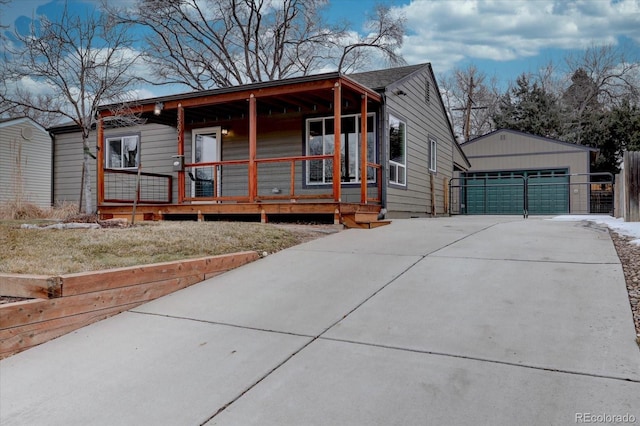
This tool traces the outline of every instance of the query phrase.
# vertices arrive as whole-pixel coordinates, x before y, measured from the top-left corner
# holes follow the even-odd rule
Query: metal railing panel
[[[139,197],[137,194],[138,171],[129,170],[104,169],[104,189],[105,197],[104,202],[109,203],[115,203],[132,204],[137,199],[137,203],[154,204],[172,204],[172,193],[173,177],[170,175],[144,172],[140,172],[140,188]]]
[[[554,173],[524,176],[463,176],[449,180],[449,210],[451,214],[522,214],[525,218],[532,214],[614,214],[614,199],[615,177],[610,173],[582,173],[572,174],[553,172]]]

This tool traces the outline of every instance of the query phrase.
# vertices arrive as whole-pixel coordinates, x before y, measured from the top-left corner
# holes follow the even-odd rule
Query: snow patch
[[[605,225],[610,229],[619,234],[633,238],[632,243],[640,246],[640,222],[626,222],[621,218],[614,218],[610,216],[600,215],[564,215],[554,217],[547,220],[560,221],[589,221],[598,224]]]

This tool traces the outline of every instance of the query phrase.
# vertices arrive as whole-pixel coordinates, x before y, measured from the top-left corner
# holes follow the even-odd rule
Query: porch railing
[[[185,164],[185,201],[247,202],[250,198],[249,189],[249,160],[230,160],[215,162],[191,163]],[[257,201],[298,200],[318,200],[333,199],[333,190],[329,184],[315,187],[309,187],[302,189],[302,185],[296,186],[297,179],[303,179],[306,162],[311,161],[332,160],[336,157],[332,154],[256,159]],[[376,176],[377,188],[375,196],[370,196],[367,191],[367,202],[380,202],[382,189],[381,183],[381,165],[374,163],[367,163],[367,167],[373,168]]]
[[[145,172],[140,172],[140,178],[139,193],[137,189],[138,170],[129,170],[104,169],[104,202],[109,203],[133,203],[137,200],[138,203],[152,204],[171,204],[173,199],[172,194],[173,176],[169,175]]]
[[[335,156],[331,155],[323,155],[301,156],[260,159],[256,160],[258,171],[257,175],[258,181],[258,199],[265,200],[286,200],[309,199],[333,199],[333,191],[324,190],[323,188],[313,189],[314,193],[300,194],[296,194],[296,163],[300,162],[302,169],[305,165],[304,161],[325,160],[333,160]],[[286,180],[278,182],[273,176],[278,176],[278,172],[273,169],[269,170],[270,165],[277,166],[283,163],[289,163],[289,177],[288,184]]]
[[[377,192],[376,197],[369,197],[367,194],[366,202],[381,203],[382,199],[382,167],[380,164],[367,162],[367,168],[373,168],[376,176]]]
[[[184,201],[224,201],[247,202],[249,199],[248,180],[249,168],[249,160],[229,160],[229,161],[194,163],[189,163],[184,165],[186,178],[185,179]],[[235,184],[227,192],[232,195],[222,195],[221,190],[222,180],[227,178]]]
[[[334,160],[334,154],[324,155],[300,156],[255,159],[256,168],[257,190],[255,201],[302,200],[332,200],[334,196],[330,179],[321,185],[304,185],[300,182],[307,172],[306,162],[311,161]],[[250,202],[249,186],[249,159],[199,163],[189,163],[184,165],[185,178],[184,201],[243,202]],[[138,170],[104,169],[104,203],[131,204],[135,202],[143,204],[171,204],[173,200],[173,179],[172,175],[144,172],[140,173],[139,193],[137,189]],[[382,195],[382,169],[379,164],[367,162],[366,179],[376,176],[376,188],[369,181],[362,194],[366,202],[380,203]]]

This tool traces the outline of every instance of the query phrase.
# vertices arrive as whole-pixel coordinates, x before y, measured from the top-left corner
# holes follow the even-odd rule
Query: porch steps
[[[342,217],[342,222],[345,227],[350,228],[371,229],[390,224],[391,222],[387,220],[378,220],[378,212],[360,212],[356,211],[358,212],[343,214]]]

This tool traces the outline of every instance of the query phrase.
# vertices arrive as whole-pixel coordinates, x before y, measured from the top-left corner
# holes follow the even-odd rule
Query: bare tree
[[[322,18],[321,9],[327,4],[327,0],[139,0],[134,10],[125,10],[110,6],[111,13],[122,18],[127,17],[148,30],[146,41],[148,48],[145,58],[152,66],[157,77],[151,84],[180,84],[199,90],[312,74],[318,70],[353,65],[354,51],[373,46],[395,61],[401,60],[395,51],[400,46],[404,32],[403,19],[393,19],[387,8],[377,8],[378,24],[368,36],[354,41],[357,46],[350,48],[344,41],[350,39],[346,24],[330,25]]]
[[[583,135],[584,129],[591,126],[596,116],[603,111],[610,111],[621,106],[626,102],[632,105],[638,105],[640,98],[640,58],[628,59],[621,50],[612,45],[593,45],[584,50],[580,56],[570,55],[565,58],[567,69],[567,82],[561,94],[561,98],[565,107],[565,121],[567,128],[565,138],[580,144],[585,142]]]
[[[89,139],[90,131],[95,123],[98,107],[103,103],[117,103],[123,101],[136,79],[129,72],[139,56],[131,48],[133,42],[129,30],[131,25],[118,22],[95,10],[82,17],[71,14],[66,6],[55,20],[43,17],[33,22],[28,33],[14,31],[4,53],[4,60],[0,66],[0,71],[4,78],[0,87],[0,103],[14,111],[24,111],[30,114],[42,114],[69,120],[81,129],[82,138],[84,182],[81,189],[81,197],[84,201],[84,212],[93,212],[89,167],[91,158],[95,158]]]
[[[478,70],[475,65],[469,65],[466,69],[456,68],[449,75],[441,81],[441,87],[443,98],[456,132],[465,142],[492,131],[492,117],[497,107],[500,96],[495,77],[488,80],[486,74]]]
[[[580,56],[570,55],[565,58],[567,68],[567,75],[572,79],[572,83],[576,83],[576,76],[582,80],[589,79],[593,82],[589,84],[583,84],[580,91],[573,91],[573,96],[571,100],[579,115],[586,109],[595,102],[599,103],[607,107],[620,106],[625,100],[635,104],[640,100],[640,57],[628,58],[621,49],[610,44],[608,45],[593,45],[584,50]]]
[[[402,47],[406,20],[405,16],[393,16],[389,7],[382,5],[377,5],[373,16],[368,19],[365,28],[370,32],[363,37],[359,37],[354,42],[348,43],[342,47],[342,53],[337,68],[340,72],[357,70],[362,67],[362,63],[366,61],[368,53],[375,52],[380,54],[392,65],[401,65],[405,64],[404,59],[396,52]]]

